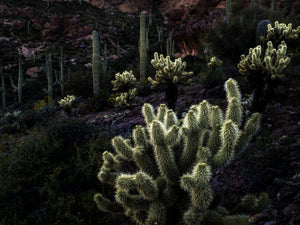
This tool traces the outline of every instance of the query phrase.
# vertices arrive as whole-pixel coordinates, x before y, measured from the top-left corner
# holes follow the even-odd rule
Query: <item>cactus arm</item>
[[[220,110],[219,106],[213,106],[212,109],[212,111],[210,119],[210,125],[212,129],[212,132],[209,140],[207,146],[207,148],[211,151],[212,155],[215,155],[221,144],[221,141],[220,136],[221,130],[220,129],[223,123],[223,117],[221,109]]]
[[[14,92],[18,90],[17,86],[15,84],[11,75],[10,73],[10,82]]]
[[[182,155],[180,161],[180,168],[182,172],[186,172],[192,165],[192,164],[195,160],[196,154],[197,156],[198,147],[200,143],[200,137],[201,131],[197,120],[194,111],[189,111],[186,117],[185,118],[183,127],[184,129],[185,139],[185,143]]]
[[[123,209],[121,205],[115,202],[113,202],[103,196],[103,195],[99,193],[94,196],[94,200],[96,203],[98,208],[105,212],[116,213],[124,212],[123,211]]]
[[[242,131],[238,139],[238,140],[237,144],[235,148],[235,152],[237,153],[237,157],[242,154],[244,150],[248,145],[249,142],[253,136],[258,131],[260,126],[261,114],[257,113],[253,113],[246,123],[245,127]]]
[[[159,167],[160,172],[166,179],[172,183],[176,182],[178,178],[179,174],[178,170],[176,165],[174,156],[169,146],[166,145],[165,137],[166,135],[166,130],[164,126],[160,121],[156,120],[154,120],[151,125],[150,130],[151,141],[154,148],[155,158],[157,163]]]
[[[214,161],[216,166],[221,166],[223,165],[230,160],[231,160],[234,154],[234,149],[239,135],[237,126],[233,121],[229,120],[223,124],[221,131],[221,143],[222,143],[220,148],[215,156]]]

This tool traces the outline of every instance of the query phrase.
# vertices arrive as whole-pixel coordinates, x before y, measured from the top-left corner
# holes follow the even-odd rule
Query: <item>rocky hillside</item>
[[[107,44],[108,71],[104,88],[112,89],[110,81],[118,71],[132,70],[134,74],[139,74],[139,53],[138,48],[140,25],[140,12],[145,11],[148,25],[151,17],[152,21],[149,30],[148,75],[154,76],[155,70],[150,62],[154,52],[166,53],[165,43],[171,31],[175,46],[175,57],[181,57],[187,64],[186,71],[194,71],[193,86],[179,86],[175,111],[180,119],[185,114],[191,105],[198,104],[205,99],[226,111],[226,97],[223,84],[231,76],[238,81],[245,100],[253,91],[245,77],[241,76],[236,66],[230,59],[232,55],[239,59],[241,49],[246,55],[249,47],[254,47],[257,22],[263,19],[253,10],[248,10],[250,1],[233,1],[233,11],[238,15],[230,28],[226,23],[226,1],[216,0],[207,1],[181,0],[75,0],[1,0],[0,5],[0,73],[4,74],[7,91],[7,109],[0,111],[4,119],[0,121],[0,225],[21,224],[70,224],[87,225],[103,224],[130,225],[135,223],[128,218],[118,217],[114,218],[109,214],[98,211],[92,199],[94,194],[100,192],[109,195],[112,199],[115,191],[100,183],[96,176],[101,166],[103,151],[112,150],[111,139],[114,135],[130,136],[135,125],[146,125],[140,108],[145,103],[151,103],[156,110],[161,103],[168,102],[163,88],[151,90],[145,80],[138,83],[139,101],[128,108],[114,107],[108,103],[104,107],[100,104],[96,108],[99,98],[92,97],[92,31],[97,30],[99,34],[100,50],[100,59],[104,60],[104,44]],[[216,202],[229,209],[233,208],[245,194],[256,194],[266,191],[271,202],[265,210],[250,216],[256,225],[293,225],[300,224],[300,198],[299,187],[300,159],[298,147],[300,143],[300,100],[299,47],[300,41],[288,42],[288,53],[291,58],[290,64],[285,73],[286,77],[276,86],[273,97],[268,103],[262,113],[261,129],[249,145],[245,154],[230,162],[226,168],[216,171],[211,180],[214,193],[218,197]],[[81,96],[72,109],[66,110],[56,104],[45,103],[43,88],[47,87],[46,73],[45,69],[46,53],[51,53],[53,57],[53,69],[59,71],[60,46],[63,48],[65,61],[64,70],[70,82],[65,87],[66,94]],[[275,1],[276,12],[268,14],[272,20],[280,18],[299,26],[300,1]],[[29,83],[23,90],[24,104],[17,104],[17,95],[10,86],[9,74],[16,83],[18,76],[18,55],[22,55],[25,78]],[[211,51],[225,55],[223,67],[216,70],[217,79],[207,65],[207,61],[210,56],[205,41],[213,43],[216,48]],[[159,43],[159,34],[156,30],[160,27],[164,28],[163,43]],[[106,102],[113,99],[111,90],[106,97],[105,92],[100,100]],[[3,116],[6,111],[12,112],[22,111],[21,116]],[[269,9],[271,1],[262,1],[261,11]],[[55,91],[56,101],[60,99],[60,91],[57,87]],[[41,105],[33,107],[38,100]],[[245,12],[243,18],[238,12]],[[223,46],[226,50],[218,52]]]

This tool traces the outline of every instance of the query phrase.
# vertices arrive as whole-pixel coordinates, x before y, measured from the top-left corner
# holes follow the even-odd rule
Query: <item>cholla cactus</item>
[[[124,71],[121,75],[120,73],[115,74],[115,76],[116,80],[110,82],[112,83],[114,87],[113,90],[115,91],[119,91],[119,95],[120,94],[115,100],[117,106],[130,106],[130,104],[128,103],[132,102],[137,94],[136,87],[135,89],[136,83],[136,79],[131,70],[129,73],[128,71]]]
[[[111,82],[113,85],[113,91],[119,91],[123,92],[124,91],[128,91],[128,89],[130,89],[136,86],[136,79],[132,72],[132,71],[125,71],[121,74],[119,73],[115,74],[115,80],[111,81]]]
[[[223,65],[223,61],[219,59],[215,56],[211,57],[209,62],[207,64],[208,68],[212,68],[210,69],[214,70],[218,67],[221,67]]]
[[[75,101],[76,99],[77,98],[73,95],[68,95],[59,101],[58,102],[59,106],[63,107],[64,108],[70,108]]]
[[[246,56],[241,54],[241,61],[237,66],[241,74],[245,75],[252,74],[258,71],[262,72],[267,78],[270,77],[271,79],[282,78],[285,76],[280,72],[286,68],[290,61],[290,57],[286,56],[287,50],[286,42],[282,41],[281,45],[278,46],[278,50],[275,49],[271,41],[267,42],[267,48],[264,55],[264,59],[262,56],[261,46],[259,45],[253,49],[251,47],[249,50],[249,54]]]
[[[188,72],[184,71],[186,67],[186,63],[182,62],[181,58],[176,59],[173,63],[170,59],[170,56],[166,56],[166,58],[161,54],[159,58],[157,51],[154,54],[154,59],[151,60],[151,63],[156,70],[155,79],[154,81],[151,77],[148,77],[148,81],[152,84],[151,89],[161,84],[166,84],[167,87],[165,91],[166,95],[167,102],[169,107],[174,110],[175,108],[175,104],[177,99],[178,85],[181,84],[187,85],[191,85],[192,80],[186,78],[194,73],[192,72]]]
[[[128,92],[124,92],[120,93],[120,95],[115,99],[116,105],[121,107],[124,106],[128,106],[126,107],[130,106],[130,104],[135,98],[137,94],[136,88],[132,89],[129,89]]]
[[[219,106],[212,106],[205,100],[198,105],[192,105],[189,111],[182,120],[178,120],[176,114],[164,104],[160,105],[156,115],[152,106],[146,102],[142,108],[142,113],[145,119],[146,127],[136,126],[133,132],[133,142],[129,139],[125,139],[120,136],[114,137],[111,142],[117,154],[106,151],[102,154],[104,162],[98,175],[101,182],[113,185],[116,189],[115,201],[112,201],[101,194],[95,194],[94,199],[101,210],[114,213],[122,213],[133,218],[138,224],[178,224],[193,225],[199,223],[208,224],[235,224],[246,225],[249,218],[247,215],[231,215],[225,208],[220,213],[220,207],[210,209],[213,198],[213,194],[210,182],[212,172],[225,165],[233,158],[235,154],[240,152],[259,127],[260,121],[260,114],[254,113],[247,122],[244,129],[240,128],[242,117],[241,97],[237,83],[233,79],[229,79],[225,85],[228,102],[228,107],[224,116]],[[136,166],[129,174],[130,168],[123,166],[126,161],[134,162]],[[241,210],[250,213],[255,213],[262,207],[252,207],[250,212],[248,206]],[[266,199],[255,198],[257,205],[266,205]],[[248,198],[241,203],[243,204]]]
[[[273,28],[270,23],[269,25],[268,23],[268,29],[267,40],[273,40],[275,39],[279,41],[290,39],[297,39],[299,36],[300,30],[300,26],[297,27],[297,29],[292,29],[292,23],[290,23],[287,25],[283,23],[280,23],[277,21],[276,20]]]
[[[166,58],[161,54],[159,59],[157,51],[154,54],[154,59],[151,60],[151,63],[155,69],[157,69],[155,76],[155,80],[154,80],[150,77],[148,77],[148,81],[151,82],[152,86],[154,87],[162,83],[167,83],[171,82],[174,84],[180,83],[185,84],[191,84],[192,80],[190,79],[186,81],[187,77],[193,74],[193,72],[185,72],[186,64],[185,62],[182,62],[181,58],[176,59],[173,63],[168,55]]]

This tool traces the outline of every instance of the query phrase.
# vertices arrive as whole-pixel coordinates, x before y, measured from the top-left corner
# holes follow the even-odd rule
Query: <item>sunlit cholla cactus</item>
[[[148,77],[149,83],[150,81],[153,87],[158,85],[159,84],[171,82],[175,84],[179,83],[186,84],[191,84],[192,80],[190,79],[186,80],[188,76],[192,75],[194,73],[192,72],[188,72],[184,71],[186,67],[186,63],[182,62],[181,58],[176,59],[173,63],[168,55],[165,59],[162,53],[159,58],[157,52],[155,52],[154,55],[154,59],[151,60],[151,63],[155,69],[157,69],[155,76],[155,80],[154,80],[150,77]]]
[[[59,101],[58,102],[59,106],[63,107],[64,108],[70,108],[75,101],[76,99],[77,98],[73,95],[68,95]]]
[[[223,65],[223,61],[219,59],[215,56],[211,57],[209,62],[207,64],[208,68],[212,68],[210,69],[214,70],[218,67],[221,67]]]
[[[282,41],[277,50],[273,47],[272,41],[268,41],[266,50],[263,59],[262,57],[262,53],[260,45],[252,49],[251,47],[249,50],[249,54],[246,56],[241,54],[241,60],[237,66],[241,74],[246,75],[252,74],[258,71],[262,72],[268,78],[274,79],[278,78],[282,78],[285,76],[281,72],[286,68],[290,61],[290,57],[286,56],[287,50],[286,42]]]
[[[137,94],[136,88],[132,88],[134,89],[129,89],[128,92],[124,92],[120,93],[120,95],[115,98],[115,101],[116,105],[121,107],[124,106],[128,106],[126,107],[130,106],[130,104],[135,98]]]
[[[119,92],[119,96],[115,98],[115,102],[117,106],[130,106],[130,103],[134,100],[137,93],[135,86],[137,85],[136,79],[132,72],[133,71],[125,71],[121,74],[119,73],[115,74],[115,80],[111,81],[113,85],[113,90]]]
[[[161,54],[159,58],[156,51],[154,54],[154,59],[151,60],[151,63],[156,70],[155,79],[154,81],[151,77],[148,77],[148,81],[152,84],[151,89],[161,84],[165,84],[166,86],[165,93],[167,102],[167,106],[175,111],[175,106],[177,98],[178,92],[178,84],[188,85],[192,85],[192,80],[186,78],[194,73],[185,71],[186,63],[182,62],[181,58],[176,59],[174,62],[170,60],[170,56],[166,56],[166,58]]]
[[[299,25],[296,29],[292,29],[292,23],[290,23],[287,25],[284,23],[280,23],[277,21],[276,20],[273,28],[270,23],[269,25],[268,23],[268,29],[267,40],[278,40],[279,42],[283,40],[292,39],[297,39],[299,36],[300,31],[300,27]]]
[[[246,225],[249,218],[246,214],[232,215],[225,209],[220,206],[210,209],[213,198],[213,194],[210,181],[213,172],[225,165],[237,154],[241,152],[251,138],[259,128],[261,114],[255,113],[245,122],[244,130],[240,127],[242,120],[241,96],[236,81],[229,79],[225,85],[227,95],[228,105],[225,116],[218,106],[212,106],[205,100],[198,105],[192,105],[183,119],[179,121],[173,110],[167,108],[165,104],[161,104],[156,115],[152,106],[146,102],[142,108],[142,113],[145,119],[146,127],[136,126],[133,132],[133,140],[117,136],[112,139],[112,144],[117,154],[106,151],[102,154],[104,162],[98,175],[99,180],[103,183],[111,184],[116,188],[115,201],[112,201],[101,194],[95,194],[94,199],[101,210],[114,213],[122,213],[134,219],[137,223],[150,225],[154,224],[163,225],[175,224],[194,225],[199,223],[208,225],[225,224],[233,224]],[[249,213],[255,213],[263,207],[245,207],[237,213],[245,211]],[[265,206],[269,200],[265,198],[254,198],[258,206]],[[134,162],[136,168],[128,168],[128,161]],[[244,199],[241,204],[246,206]]]
[[[136,79],[132,72],[133,71],[124,71],[122,74],[120,73],[115,74],[115,80],[111,81],[112,85],[113,83],[113,89],[111,90],[116,91],[123,92],[133,88],[136,86]]]

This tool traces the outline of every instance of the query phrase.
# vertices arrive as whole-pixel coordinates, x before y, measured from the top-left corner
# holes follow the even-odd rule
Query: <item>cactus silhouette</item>
[[[4,110],[6,107],[6,94],[7,94],[5,86],[5,81],[4,76],[1,68],[0,72],[1,76],[1,83],[0,92],[2,92],[2,104]]]
[[[93,91],[94,97],[100,90],[100,52],[99,41],[98,32],[95,30],[94,29],[92,34],[93,36],[93,53],[92,64],[93,82]]]
[[[25,85],[24,78],[24,76],[22,66],[22,58],[20,54],[19,57],[19,63],[18,80],[18,85],[16,86],[13,80],[11,74],[10,77],[10,82],[14,92],[18,92],[18,103],[21,104],[22,102],[22,90]]]

